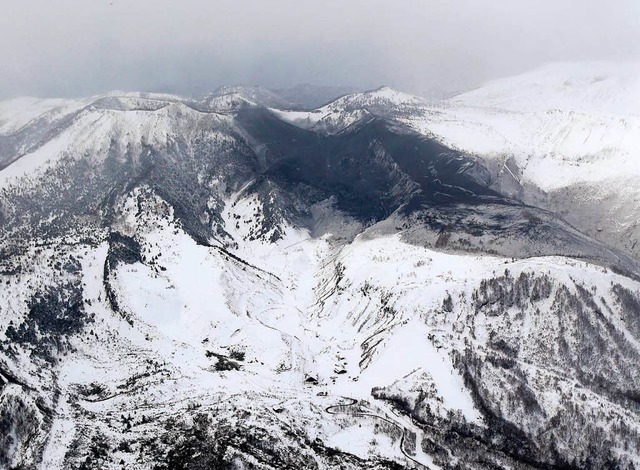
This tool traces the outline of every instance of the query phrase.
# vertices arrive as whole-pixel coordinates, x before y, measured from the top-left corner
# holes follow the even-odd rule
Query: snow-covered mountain
[[[557,66],[435,103],[386,88],[342,97],[314,111],[293,110],[263,90],[229,87],[200,99],[120,92],[79,100],[18,99],[0,104],[0,462],[2,468],[517,468],[634,468],[640,465],[640,265],[634,250],[588,226],[565,221],[562,212],[578,205],[567,195],[586,187],[585,199],[609,179],[590,179],[590,164],[574,165],[579,178],[545,185],[534,168],[544,159],[579,161],[559,143],[547,154],[522,142],[552,138],[533,126],[548,115],[569,126],[577,112],[595,121],[614,109],[630,123],[634,117],[620,93],[631,81],[590,81],[585,70]],[[603,204],[602,211],[637,211],[621,194],[636,167],[612,173],[617,206]],[[585,145],[587,161],[631,162],[633,149],[620,144],[608,153]],[[554,115],[542,103],[555,103],[556,77],[565,73],[575,88]]]
[[[544,206],[563,215],[569,221],[591,235],[613,244],[639,257],[640,253],[640,204],[640,153],[640,66],[636,64],[597,64],[557,64],[540,68],[534,72],[493,82],[484,87],[455,97],[439,105],[437,110],[411,122],[414,128],[434,136],[443,143],[497,161],[502,187],[507,189],[514,181],[528,189],[520,193],[520,198],[532,204]]]
[[[313,112],[279,112],[286,121],[305,128],[334,133],[372,114],[396,121],[448,147],[479,156],[490,169],[496,189],[528,203],[558,212],[581,231],[640,257],[640,186],[637,182],[640,177],[640,66],[636,64],[587,63],[583,64],[553,64],[519,76],[497,80],[475,90],[439,102],[430,102],[388,89],[350,95]]]
[[[426,100],[401,92],[397,91],[385,86],[371,91],[349,94],[339,98],[332,102],[312,111],[297,111],[274,109],[272,110],[279,118],[296,126],[318,132],[333,134],[343,131],[351,125],[364,120],[373,116],[395,119],[406,116],[421,116],[425,110]]]
[[[597,183],[620,176],[622,165],[636,177],[640,169],[636,155],[640,143],[638,129],[640,125],[640,66],[633,64],[613,66],[605,64],[558,65],[542,67],[532,73],[493,82],[484,87],[452,98],[443,105],[442,117],[423,122],[425,128],[456,147],[499,158],[510,154],[525,178],[547,192],[578,183]]]

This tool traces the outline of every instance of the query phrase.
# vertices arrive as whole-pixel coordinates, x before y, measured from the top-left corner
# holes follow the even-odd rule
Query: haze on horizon
[[[640,57],[640,3],[636,0],[556,0],[552,1],[468,0],[341,1],[277,0],[268,2],[251,0],[180,0],[101,0],[19,1],[0,0],[3,12],[0,18],[0,100],[17,96],[76,97],[116,90],[160,92],[194,95],[205,93],[225,84],[253,84],[276,88],[305,83],[366,89],[384,85],[423,95],[454,92],[478,86],[489,79],[520,73],[552,61],[638,61]]]

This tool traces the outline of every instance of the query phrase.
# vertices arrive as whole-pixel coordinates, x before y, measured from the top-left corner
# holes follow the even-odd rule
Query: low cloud
[[[544,63],[556,61],[635,61],[640,59],[640,3],[636,0],[560,0],[548,1],[516,0],[424,0],[388,1],[286,0],[262,1],[234,0],[60,0],[55,2],[42,0],[4,1],[0,23],[0,99],[20,95],[49,96],[80,96],[115,90],[165,91],[183,94],[199,94],[229,83],[259,84],[271,87],[286,87],[301,83],[369,88],[384,84],[416,93],[447,92],[473,87],[496,77],[522,72]]]

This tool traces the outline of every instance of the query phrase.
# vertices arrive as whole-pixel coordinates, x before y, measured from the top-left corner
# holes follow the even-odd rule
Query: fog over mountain
[[[229,0],[202,1],[136,0],[105,0],[17,1],[3,0],[0,18],[0,97],[27,96],[52,97],[79,97],[113,90],[170,92],[185,95],[197,95],[227,84],[247,84],[286,89],[301,83],[350,87],[362,90],[384,85],[419,94],[436,94],[469,89],[491,79],[526,71],[544,63],[559,61],[632,60],[640,56],[640,4],[633,0],[559,0],[554,2],[487,0],[483,1],[405,0],[394,2],[378,0],[365,1]]]

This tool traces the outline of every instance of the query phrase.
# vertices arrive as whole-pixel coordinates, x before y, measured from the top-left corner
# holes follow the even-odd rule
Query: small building
[[[317,376],[307,374],[306,373],[304,382],[306,386],[307,385],[314,386],[318,384],[318,380]]]

